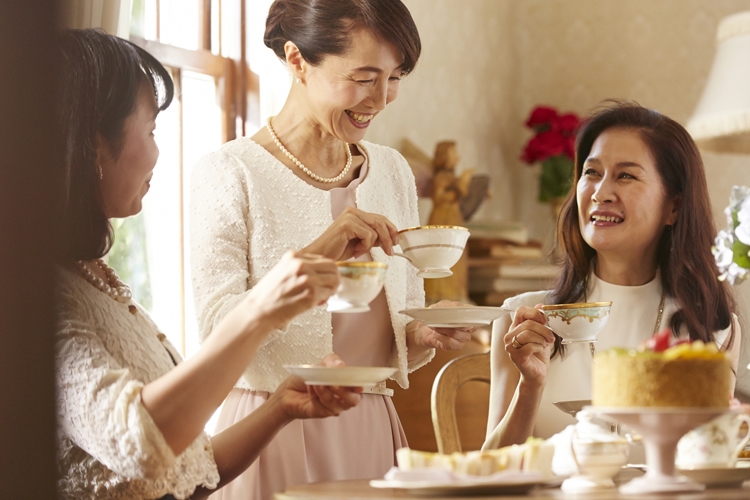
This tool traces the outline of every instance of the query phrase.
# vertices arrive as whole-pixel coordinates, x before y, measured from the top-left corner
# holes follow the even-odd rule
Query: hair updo
[[[312,65],[318,65],[326,56],[345,54],[349,47],[351,34],[358,29],[364,28],[395,47],[401,52],[403,59],[402,74],[409,74],[414,68],[421,53],[421,43],[417,28],[406,6],[399,0],[275,0],[269,10],[264,38],[264,42],[280,59],[285,60],[284,44],[290,40],[298,47],[303,58]]]

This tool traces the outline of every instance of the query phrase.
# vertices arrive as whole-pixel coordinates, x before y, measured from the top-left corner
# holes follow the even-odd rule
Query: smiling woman
[[[369,312],[358,314],[329,313],[323,308],[314,309],[271,335],[227,399],[216,427],[221,429],[258,410],[286,373],[283,365],[311,364],[333,350],[352,366],[398,368],[393,378],[404,387],[408,387],[408,373],[430,361],[436,348],[459,349],[471,336],[466,330],[432,329],[397,312],[425,306],[422,281],[403,259],[393,257],[399,229],[418,226],[416,185],[406,160],[392,149],[362,141],[368,128],[384,108],[397,97],[402,78],[413,70],[420,53],[420,39],[411,15],[400,0],[276,0],[270,8],[263,42],[284,62],[294,81],[282,111],[254,136],[233,141],[203,159],[193,171],[191,199],[191,249],[194,292],[201,332],[204,337],[233,304],[252,291],[274,260],[288,248],[299,248],[340,261],[352,259],[388,263],[384,289],[371,303]],[[270,498],[290,485],[308,482],[383,476],[394,463],[395,450],[407,444],[388,389],[384,385],[367,390],[356,413],[343,420],[297,425],[276,437],[257,463],[216,497],[223,499]]]
[[[591,400],[591,375],[593,344],[561,344],[561,339],[548,328],[538,305],[612,301],[610,315],[596,342],[597,351],[613,347],[635,348],[662,328],[670,327],[675,336],[714,343],[729,353],[735,372],[739,353],[740,335],[730,288],[718,280],[711,249],[715,233],[702,161],[697,148],[682,126],[657,112],[629,103],[619,103],[601,110],[586,121],[577,135],[574,183],[576,191],[568,196],[558,221],[557,243],[562,259],[561,274],[553,290],[527,293],[507,300],[504,306],[516,311],[493,324],[491,401],[486,448],[522,442],[530,435],[548,437],[576,421],[553,407],[556,401]]]

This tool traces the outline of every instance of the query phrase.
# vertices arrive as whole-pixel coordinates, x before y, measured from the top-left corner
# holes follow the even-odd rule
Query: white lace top
[[[179,499],[188,498],[199,485],[214,489],[220,481],[208,435],[202,434],[180,456],[175,456],[141,402],[140,391],[143,386],[168,372],[174,365],[171,355],[179,363],[179,355],[167,341],[158,339],[159,331],[146,312],[135,303],[120,303],[92,286],[76,273],[61,268],[58,283],[56,348],[59,496],[65,499],[114,499],[159,498],[170,493]]]
[[[201,337],[205,338],[217,324],[279,260],[286,251],[300,249],[311,243],[332,224],[330,192],[313,187],[299,178],[261,146],[247,137],[226,144],[200,161],[193,171],[191,183],[191,258],[192,280]],[[283,330],[276,330],[268,338],[237,384],[240,388],[272,392],[289,375],[282,365],[317,363],[332,350],[332,315],[321,305],[299,316]],[[392,148],[362,142],[358,146],[366,152],[369,164],[367,176],[356,189],[356,206],[363,211],[384,215],[400,229],[419,225],[415,182],[407,161]],[[417,359],[407,362],[405,326],[412,319],[397,312],[403,309],[424,307],[423,283],[405,259],[387,256],[380,248],[372,248],[372,260],[388,263],[385,290],[395,337],[394,348],[390,364],[399,369],[393,378],[403,387],[408,387],[408,373],[428,362],[434,355],[434,349]]]

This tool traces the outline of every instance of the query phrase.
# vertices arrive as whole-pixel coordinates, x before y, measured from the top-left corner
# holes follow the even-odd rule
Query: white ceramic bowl
[[[547,320],[547,326],[562,338],[562,344],[582,342],[596,342],[597,336],[605,326],[609,318],[612,302],[593,302],[587,303],[544,305],[542,310]]]
[[[440,278],[453,275],[450,268],[456,264],[462,255],[470,233],[467,228],[456,226],[421,226],[399,230],[399,243],[404,254],[395,254],[406,258],[419,270],[417,275],[424,278]]]
[[[336,262],[340,276],[340,283],[336,293],[328,301],[328,311],[353,313],[358,312],[366,312],[370,310],[368,304],[378,296],[384,284],[387,267],[386,263],[374,262],[344,261],[346,262]]]

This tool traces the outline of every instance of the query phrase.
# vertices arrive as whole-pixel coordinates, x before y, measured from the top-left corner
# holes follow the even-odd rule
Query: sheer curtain
[[[128,40],[130,29],[130,17],[132,0],[61,0],[63,26],[70,28],[101,28],[108,33]]]

